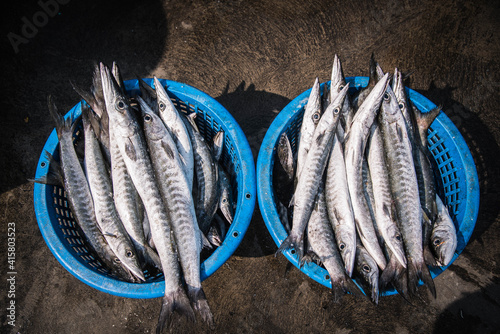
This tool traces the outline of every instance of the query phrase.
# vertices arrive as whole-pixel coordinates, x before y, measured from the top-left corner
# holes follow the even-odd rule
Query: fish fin
[[[437,267],[438,265],[438,263],[437,263],[433,253],[431,250],[430,246],[427,244],[428,245],[424,245],[423,250],[424,260],[425,264],[426,264],[433,267]]]
[[[436,293],[435,286],[427,266],[425,265],[424,261],[417,262],[413,261],[409,261],[408,266],[408,286],[411,293],[415,295],[417,294],[417,290],[419,279],[423,281],[424,285],[426,285],[432,294],[435,299],[436,297]]]
[[[438,106],[432,109],[428,112],[422,113],[413,103],[412,105],[412,109],[415,116],[415,119],[419,128],[419,131],[426,133],[428,129],[435,119],[439,114],[441,110],[441,106]]]
[[[128,157],[133,161],[137,160],[136,151],[130,139],[129,137],[128,140],[125,144],[125,152]]]
[[[199,133],[199,129],[197,125],[196,124],[195,119],[197,116],[197,114],[195,113],[189,113],[191,114],[187,114],[185,118],[187,119],[188,123],[192,126],[195,131]]]
[[[186,316],[190,320],[194,322],[195,320],[195,315],[188,298],[182,287],[178,287],[180,288],[176,291],[163,297],[160,313],[156,330],[157,334],[161,333],[165,327],[169,328],[171,323],[173,312],[176,311],[180,314]]]
[[[295,200],[295,194],[293,194],[288,205],[289,208],[294,206]]]
[[[126,93],[125,89],[125,85],[122,77],[121,72],[116,62],[114,61],[113,60],[112,67],[112,73],[117,83],[120,88],[121,93],[124,94]]]
[[[194,309],[198,312],[204,321],[212,328],[214,324],[213,320],[213,316],[208,304],[206,297],[202,288],[188,288],[188,294]]]
[[[402,142],[403,140],[403,129],[398,125],[400,124],[396,124],[396,131],[399,142]]]
[[[60,164],[53,158],[52,154],[45,150],[44,149],[44,154],[49,163],[48,164],[48,170],[47,174],[40,177],[32,179],[28,179],[28,181],[42,184],[58,186],[64,187],[64,180]]]
[[[175,157],[174,151],[172,149],[169,144],[162,140],[161,143],[161,145],[163,149],[168,157],[168,158],[173,160]]]
[[[213,247],[211,243],[204,233],[200,230],[201,242],[202,249],[213,249]]]
[[[75,92],[91,107],[93,111],[97,113],[101,110],[97,107],[98,105],[96,99],[93,94],[84,90],[80,87],[70,80],[70,84]],[[97,115],[100,116],[102,115]]]
[[[377,82],[377,63],[375,59],[374,53],[372,52],[369,63],[369,81],[367,86],[374,87]]]
[[[299,238],[293,234],[290,234],[281,244],[275,254],[275,257],[280,253],[291,248],[293,248],[298,252],[300,252],[300,248],[298,243],[300,242]],[[299,259],[301,259],[303,254],[299,254]]]

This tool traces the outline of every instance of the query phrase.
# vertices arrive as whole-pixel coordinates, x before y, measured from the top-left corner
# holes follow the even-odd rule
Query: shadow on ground
[[[224,106],[233,116],[244,131],[249,143],[253,156],[255,164],[259,150],[267,130],[277,115],[291,100],[285,97],[269,92],[256,90],[253,84],[248,85],[243,80],[234,91],[230,92],[226,89],[216,100]],[[276,251],[276,247],[265,225],[256,199],[255,210],[249,227],[242,242],[234,254],[235,256],[250,257],[258,257],[272,254]]]

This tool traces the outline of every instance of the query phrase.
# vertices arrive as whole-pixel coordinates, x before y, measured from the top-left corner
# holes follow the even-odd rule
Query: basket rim
[[[259,208],[267,228],[278,248],[288,235],[280,221],[277,209],[274,203],[271,175],[272,175],[273,155],[281,134],[290,124],[298,112],[307,104],[312,87],[299,95],[282,109],[270,126],[264,138],[258,155],[256,169],[257,177],[257,192]],[[467,201],[463,220],[458,222],[460,227],[464,226],[466,230],[463,235],[466,246],[474,229],[477,218],[479,207],[479,186],[477,173],[471,153],[464,139],[454,123],[441,111],[435,121],[442,125],[449,137],[453,139],[457,147],[466,177],[465,181],[467,190]],[[293,265],[308,276],[326,287],[331,288],[331,281],[327,279],[328,271],[314,263],[306,263],[301,267],[298,260],[298,255],[292,254],[291,250],[286,250],[282,253]],[[437,106],[415,90],[405,87],[409,98],[420,110],[427,112]],[[369,78],[365,76],[357,76],[355,77],[346,77],[346,82],[350,84],[352,88],[358,89],[367,85]],[[432,278],[437,276],[453,263],[464,249],[457,250],[450,263],[445,267],[441,267],[431,271]],[[398,294],[395,289],[383,291],[380,295],[387,295]],[[330,80],[320,85],[329,84]],[[354,282],[359,286],[358,282]]]
[[[174,94],[184,101],[183,98],[195,102],[197,107],[206,112],[218,123],[233,143],[240,168],[236,176],[238,180],[237,205],[233,222],[230,226],[223,244],[216,249],[200,266],[201,281],[205,280],[223,265],[235,251],[241,242],[249,226],[256,202],[256,187],[254,159],[248,142],[241,128],[232,115],[217,101],[207,94],[187,84],[165,79],[158,79],[163,86],[167,85],[167,92]],[[57,220],[54,213],[50,214],[47,209],[49,204],[46,197],[47,185],[34,183],[34,207],[38,225],[46,244],[61,265],[79,280],[96,289],[114,295],[131,298],[154,298],[163,296],[165,287],[164,281],[137,283],[131,283],[122,281],[106,276],[88,268],[84,265],[66,248],[66,244],[59,239],[55,229],[54,224]],[[45,156],[44,151],[51,153],[55,151],[58,144],[58,137],[54,128],[44,146],[38,162],[35,179],[47,174],[48,168],[48,161]],[[139,91],[138,79],[124,81],[126,90],[130,93],[135,90]],[[65,114],[65,118],[81,113],[81,100]],[[154,88],[154,82],[152,78],[143,78],[145,82]]]

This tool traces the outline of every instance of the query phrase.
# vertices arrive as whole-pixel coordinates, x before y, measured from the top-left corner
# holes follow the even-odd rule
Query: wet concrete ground
[[[38,228],[33,207],[33,185],[26,180],[33,177],[44,144],[54,125],[48,114],[45,98],[52,93],[60,110],[68,110],[80,100],[68,81],[89,87],[93,63],[117,61],[125,79],[156,76],[189,84],[216,98],[237,119],[248,139],[255,158],[266,131],[278,112],[292,99],[311,86],[317,75],[323,82],[329,79],[334,53],[341,58],[346,76],[366,75],[370,53],[374,53],[382,68],[391,71],[397,66],[404,72],[413,71],[409,86],[441,106],[464,136],[476,164],[481,192],[479,214],[471,240],[459,258],[442,274],[435,279],[437,298],[433,299],[424,287],[420,289],[421,297],[408,304],[398,295],[382,297],[377,307],[368,301],[347,296],[338,303],[332,303],[329,291],[294,268],[286,272],[287,260],[282,256],[274,257],[276,247],[265,226],[257,206],[250,226],[239,249],[216,273],[202,283],[215,318],[213,331],[200,321],[193,324],[177,318],[170,331],[182,333],[212,332],[217,333],[386,333],[498,333],[500,329],[500,222],[499,218],[500,130],[498,119],[500,83],[500,40],[498,32],[500,12],[498,2],[440,1],[375,1],[359,3],[348,1],[316,1],[312,3],[297,1],[177,1],[157,2],[111,1],[104,4],[97,1],[48,1],[4,4],[2,24],[1,100],[0,219],[0,276],[2,281],[0,322],[3,333],[147,333],[155,330],[161,299],[128,299],[99,292],[76,279],[59,264],[46,245]],[[7,235],[9,223],[14,223],[16,231],[16,270],[15,299],[8,296]],[[8,325],[7,308],[10,300],[15,300],[15,327]]]

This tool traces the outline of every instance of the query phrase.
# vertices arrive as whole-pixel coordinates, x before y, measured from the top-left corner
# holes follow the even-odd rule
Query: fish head
[[[396,224],[390,224],[387,228],[386,235],[388,236],[388,240],[386,243],[398,261],[402,265],[406,268],[407,263],[406,259],[406,255],[404,250],[404,246],[402,234],[401,234],[399,229]]]
[[[340,92],[335,98],[329,105],[325,111],[319,122],[317,127],[320,129],[327,130],[327,129],[332,131],[336,129],[336,126],[334,126],[338,121],[342,111],[343,104],[347,95],[349,84],[347,83]]]
[[[335,98],[340,92],[344,87],[346,84],[345,78],[343,74],[341,63],[337,55],[335,55],[332,70],[330,88],[330,93],[331,95],[330,100],[334,100]]]
[[[135,249],[128,246],[131,245],[124,242],[119,242],[115,253],[117,256],[114,261],[118,264],[120,264],[130,271],[133,275],[143,281],[145,281],[144,275],[140,267],[138,258]]]
[[[359,251],[358,248],[358,258],[356,262],[356,269],[357,273],[368,286],[370,290],[371,294],[371,299],[374,301],[378,301],[379,291],[379,271],[377,263],[373,259],[366,250]]]
[[[155,75],[154,79],[154,83],[156,94],[156,100],[159,113],[164,115],[168,117],[174,117],[172,118],[178,117],[176,111],[175,113],[173,108],[171,99],[170,99],[165,88],[161,83]]]
[[[455,231],[449,228],[441,228],[437,229],[434,229],[431,236],[431,246],[436,256],[438,264],[441,266],[447,266],[451,261],[454,255],[457,245],[457,239]]]
[[[342,240],[341,239],[338,245],[339,250],[344,263],[345,269],[348,276],[351,277],[354,270],[356,252],[355,239],[354,242],[349,242]]]
[[[163,122],[160,118],[152,109],[145,100],[138,96],[137,95],[137,100],[139,104],[142,116],[143,126],[144,131],[148,138],[152,140],[160,140],[164,137],[166,128]]]
[[[139,131],[135,124],[136,120],[131,106],[128,97],[122,93],[121,89],[117,83],[108,67],[102,63],[100,65],[100,72],[103,94],[110,123],[112,123],[116,133],[125,136],[132,135]]]
[[[390,86],[387,86],[387,88],[383,94],[381,103],[380,108],[380,119],[385,122],[392,123],[398,120],[402,116],[402,112],[399,106],[398,100],[394,92]]]

